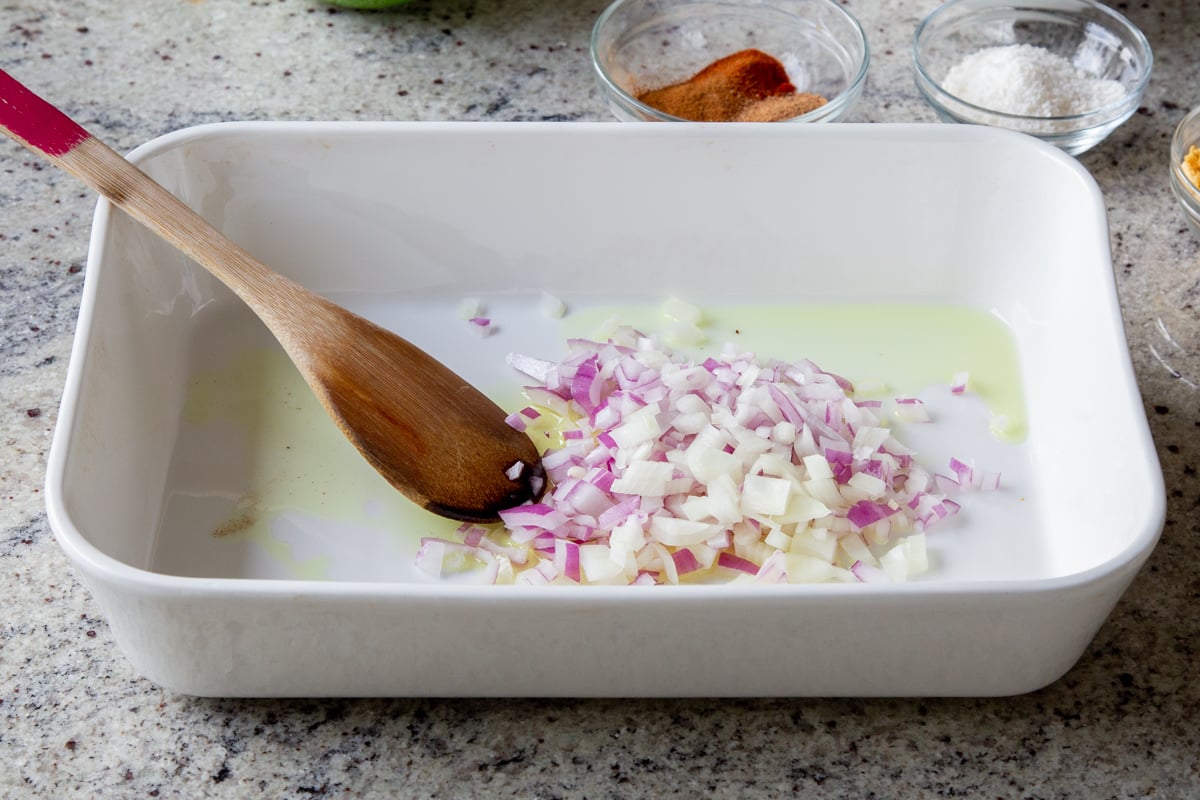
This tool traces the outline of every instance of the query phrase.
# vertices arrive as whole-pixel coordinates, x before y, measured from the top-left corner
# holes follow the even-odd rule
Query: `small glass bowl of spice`
[[[832,0],[617,0],[600,15],[593,29],[591,48],[593,67],[606,101],[617,118],[626,121],[758,122],[765,121],[825,122],[840,119],[849,112],[863,90],[869,63],[869,48],[864,31],[855,18]]]
[[[1196,108],[1186,115],[1177,126],[1173,136],[1170,148],[1170,180],[1172,189],[1190,224],[1196,232],[1200,234],[1200,108]]]
[[[1051,143],[1071,154],[1079,154],[1099,143],[1136,111],[1151,73],[1153,59],[1150,45],[1142,32],[1122,15],[1094,0],[949,0],[930,14],[916,29],[913,52],[916,87],[944,121],[982,124],[1022,131]]]

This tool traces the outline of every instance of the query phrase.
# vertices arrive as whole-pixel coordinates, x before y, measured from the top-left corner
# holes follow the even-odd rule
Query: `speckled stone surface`
[[[105,622],[51,537],[40,487],[79,305],[94,196],[9,143],[0,153],[0,763],[1,797],[728,797],[839,796],[843,797],[1120,798],[1200,796],[1200,577],[1200,392],[1161,363],[1180,365],[1157,329],[1161,318],[1178,337],[1199,330],[1200,237],[1188,230],[1168,190],[1166,152],[1173,125],[1200,100],[1200,7],[1192,0],[1115,4],[1144,29],[1156,51],[1156,72],[1140,112],[1107,141],[1080,159],[1101,185],[1108,205],[1115,268],[1140,386],[1167,480],[1169,508],[1165,533],[1154,555],[1074,669],[1043,691],[1007,699],[656,701],[355,700],[273,701],[204,700],[174,695],[137,676],[114,645]],[[0,67],[28,82],[121,150],[196,122],[239,119],[608,120],[589,70],[586,41],[601,4],[582,0],[423,0],[388,14],[335,11],[315,0],[0,0]],[[908,47],[915,26],[934,0],[847,0],[870,34],[875,59],[856,121],[933,121],[910,78]]]

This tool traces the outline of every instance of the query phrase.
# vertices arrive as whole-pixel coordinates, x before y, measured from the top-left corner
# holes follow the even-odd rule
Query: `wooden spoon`
[[[198,263],[229,287],[262,319],[284,348],[333,420],[376,470],[415,503],[439,515],[461,520],[485,522],[497,520],[499,511],[540,495],[545,476],[533,441],[507,424],[504,411],[458,375],[412,344],[270,270],[224,236],[172,194],[49,103],[0,70],[0,124],[7,135],[78,178]]]

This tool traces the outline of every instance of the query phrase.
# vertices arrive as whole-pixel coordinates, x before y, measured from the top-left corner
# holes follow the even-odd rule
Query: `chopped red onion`
[[[506,364],[530,378],[544,383],[549,372],[554,366],[552,362],[517,354],[509,354],[506,358]],[[526,408],[522,413],[533,408]]]
[[[478,546],[482,540],[488,529],[480,525],[469,523],[464,523],[458,527],[458,532],[463,535],[464,544],[471,547]]]
[[[895,399],[895,416],[900,422],[917,423],[926,423],[932,420],[923,401],[918,398],[905,397]]]
[[[960,511],[947,492],[999,488],[1000,477],[953,458],[945,475],[924,469],[890,429],[887,413],[906,423],[931,421],[919,398],[899,397],[890,402],[854,399],[850,382],[807,361],[765,361],[730,348],[699,362],[689,361],[632,328],[621,327],[607,341],[569,339],[567,356],[557,363],[511,354],[508,364],[537,383],[524,390],[528,405],[508,421],[544,445],[543,466],[552,491],[541,500],[501,512],[503,529],[482,534],[465,527],[460,545],[426,539],[417,562],[423,570],[439,576],[458,563],[478,564],[495,579],[540,584],[562,581],[642,584],[738,577],[758,583],[897,580],[925,569],[923,532]],[[966,391],[966,372],[950,388],[955,394]]]
[[[580,566],[580,547],[578,543],[567,539],[560,538],[555,540],[554,557],[554,564],[558,573],[575,582],[579,582],[581,577]]]
[[[454,575],[463,575],[474,578],[479,582],[491,584],[495,582],[499,572],[500,562],[494,555],[476,546],[433,537],[425,537],[421,541],[415,562],[419,569],[432,577],[442,579]]]
[[[752,575],[756,575],[759,569],[759,565],[748,559],[740,557],[729,552],[722,551],[717,558],[717,566],[739,571]]]
[[[674,562],[677,574],[682,575],[697,571],[701,568],[701,564],[696,558],[694,553],[688,548],[684,547],[674,551],[671,556]]]
[[[496,327],[491,319],[487,317],[477,316],[469,319],[468,321],[474,331],[481,336],[488,336],[496,331]]]
[[[854,504],[847,512],[847,519],[858,529],[865,528],[886,518],[898,511],[886,504],[863,500]]]

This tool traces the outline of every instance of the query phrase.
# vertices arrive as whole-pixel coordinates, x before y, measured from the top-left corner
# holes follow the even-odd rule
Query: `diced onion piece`
[[[792,535],[789,547],[790,552],[806,554],[823,560],[834,564],[838,545],[838,538],[828,534],[818,537],[813,529],[806,529]]]
[[[656,515],[650,518],[649,532],[652,538],[667,546],[682,547],[695,544],[701,544],[719,532],[719,528],[713,524],[672,517]]]
[[[886,484],[882,479],[864,472],[858,472],[853,475],[847,483],[847,485],[859,490],[868,498],[876,499],[883,496],[887,488]]]
[[[700,308],[677,297],[671,296],[663,304],[661,310],[664,316],[671,320],[691,325],[699,326],[703,321],[703,313]]]
[[[494,584],[499,568],[499,562],[492,554],[477,547],[433,537],[427,537],[422,539],[415,562],[419,569],[432,577],[445,578],[454,575],[470,574],[481,582]]]
[[[777,528],[771,528],[762,541],[772,547],[781,550],[786,550],[790,549],[791,537],[781,529]]]
[[[719,438],[714,441],[712,436],[704,438],[702,431],[685,451],[685,464],[697,481],[708,484],[723,476],[727,476],[736,481],[740,480],[744,472],[744,466],[734,454],[723,449]],[[706,430],[714,431],[717,429],[710,427]]]
[[[599,544],[587,544],[579,546],[579,563],[583,582],[594,584],[616,582],[626,583],[624,576],[624,561],[618,563],[611,558],[609,547]]]
[[[834,474],[827,459],[823,456],[818,454],[812,454],[803,457],[802,461],[807,471],[810,480],[832,479]]]
[[[854,504],[847,513],[847,518],[855,528],[861,529],[878,522],[894,514],[897,510],[886,504],[864,500]]]
[[[701,569],[701,564],[690,548],[680,548],[671,554],[677,574],[682,575],[688,574]]]
[[[891,580],[890,574],[876,566],[859,561],[855,561],[850,568],[851,573],[861,582],[886,582]]]
[[[630,464],[622,476],[614,481],[611,486],[611,492],[621,494],[660,497],[667,494],[667,488],[673,476],[674,468],[669,462],[659,462],[640,461]]]
[[[622,423],[609,432],[613,440],[619,448],[631,449],[643,444],[651,442],[657,438],[661,432],[661,428],[657,420],[657,407],[648,405],[627,416]]]
[[[482,315],[484,309],[480,298],[472,296],[461,298],[457,310],[457,314],[461,319],[466,320]]]
[[[896,398],[895,403],[895,409],[894,413],[897,420],[909,423],[923,423],[930,422],[931,418],[927,408],[923,401],[917,398]]]
[[[741,499],[741,508],[744,515],[764,515],[768,516],[782,514],[787,508],[789,497],[793,487],[789,480],[761,475],[747,475],[744,480]]]
[[[499,515],[501,519],[509,529],[521,527],[534,528],[551,531],[560,529],[568,523],[568,516],[561,511],[543,503],[536,503],[524,505],[501,511]]]
[[[844,580],[845,571],[824,560],[800,553],[789,553],[784,556],[785,571],[789,582],[794,583],[813,583]]]
[[[481,316],[477,316],[469,319],[468,321],[473,331],[482,337],[490,336],[496,331],[496,327],[490,318]]]
[[[739,557],[728,552],[721,552],[717,559],[717,566],[728,569],[735,570],[751,575],[757,574],[758,569],[758,565],[747,559]]]
[[[912,576],[924,574],[928,571],[929,567],[926,536],[918,533],[907,536],[898,544],[908,561],[907,576]]]
[[[544,382],[553,366],[551,362],[518,354],[509,354],[506,358],[506,363],[514,369],[535,380]]]
[[[646,544],[645,530],[641,521],[636,516],[630,516],[612,529],[609,539],[609,546],[613,555],[613,560],[623,564],[628,556],[639,552]]]
[[[580,545],[568,539],[556,539],[554,543],[554,565],[558,573],[575,582],[579,582],[581,577],[580,560]]]
[[[878,566],[878,561],[862,537],[857,534],[849,534],[838,538],[838,546],[848,557],[851,562],[860,562],[874,566]]]
[[[566,304],[558,297],[547,292],[542,292],[540,298],[540,307],[542,314],[550,318],[559,319],[566,315]]]

